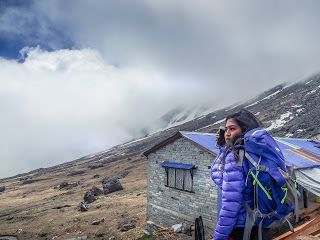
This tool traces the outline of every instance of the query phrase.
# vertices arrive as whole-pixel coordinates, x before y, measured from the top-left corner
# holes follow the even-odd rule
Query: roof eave
[[[149,149],[142,154],[147,157],[149,154],[155,151],[172,142],[173,142],[179,138],[183,137],[183,136],[179,131],[177,132],[172,136],[162,141]]]
[[[210,154],[216,155],[217,154],[213,152],[208,149],[197,143],[191,139],[185,136],[184,136],[182,131],[178,131],[178,132],[174,134],[174,135],[159,143],[143,153],[143,155],[147,157],[149,154],[159,149],[172,142],[173,142],[179,138],[183,137],[185,139],[189,141],[193,144],[197,146],[199,148],[209,153]]]

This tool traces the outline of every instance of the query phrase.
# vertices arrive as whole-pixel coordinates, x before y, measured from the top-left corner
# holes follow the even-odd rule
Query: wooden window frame
[[[165,168],[166,176],[166,182],[165,186],[170,188],[191,193],[194,193],[193,188],[193,172],[194,168],[190,169],[177,168],[169,167],[163,167]],[[176,182],[177,178],[176,171],[178,169],[183,170],[183,178],[182,189],[175,186],[177,185]],[[185,184],[186,172],[190,172],[191,178],[191,191],[185,189]],[[169,183],[169,168],[174,169],[174,176],[175,182],[174,186],[170,186]]]

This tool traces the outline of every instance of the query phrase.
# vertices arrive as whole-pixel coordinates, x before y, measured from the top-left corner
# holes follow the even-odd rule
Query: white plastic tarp
[[[299,169],[295,170],[296,176],[298,177],[297,182],[304,188],[309,191],[318,196],[320,196],[320,167],[317,167],[313,168]]]

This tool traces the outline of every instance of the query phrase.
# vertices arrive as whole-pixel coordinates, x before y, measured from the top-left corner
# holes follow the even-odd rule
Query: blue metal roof
[[[306,139],[285,138],[275,138],[278,140],[285,141],[285,142],[290,144],[293,148],[294,147],[302,148],[316,155],[320,156],[320,142],[318,142]]]
[[[294,165],[299,168],[304,168],[311,167],[320,166],[320,148],[317,147],[319,143],[305,139],[300,139],[280,138],[275,138],[286,159]]]
[[[194,132],[190,132],[180,131],[181,134],[186,138],[187,138],[201,146],[213,153],[217,155],[218,153],[219,155],[219,150],[216,145],[216,139],[215,134],[204,133]]]
[[[307,139],[302,139],[280,138],[275,138],[283,154],[288,162],[292,163],[295,167],[300,168],[304,168],[320,166],[320,153],[319,142],[311,141]],[[216,145],[216,141],[215,134],[204,133],[194,132],[189,132],[181,131],[182,136],[190,140],[204,148],[210,152],[215,154],[219,154],[219,150]]]

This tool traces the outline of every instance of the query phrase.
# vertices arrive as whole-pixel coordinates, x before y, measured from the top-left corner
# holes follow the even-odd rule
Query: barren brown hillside
[[[0,234],[15,235],[22,239],[66,239],[74,237],[86,236],[90,239],[136,239],[143,235],[143,230],[145,226],[146,200],[146,186],[147,182],[146,171],[146,161],[139,156],[136,157],[119,159],[118,161],[107,163],[101,168],[93,169],[88,168],[90,162],[86,161],[64,168],[45,173],[31,174],[34,182],[29,184],[23,184],[23,180],[28,176],[14,178],[0,181],[0,184],[6,186],[6,191],[0,194]],[[105,195],[99,196],[97,200],[89,205],[89,210],[85,212],[78,211],[78,206],[86,191],[94,185],[102,189],[101,180],[104,176],[115,177],[119,177],[124,190]],[[78,185],[68,190],[54,188],[64,181],[71,183],[78,183]],[[125,223],[133,223],[136,227],[127,231],[122,231],[118,228]],[[68,176],[71,172],[83,170],[83,174]],[[91,225],[94,221],[104,219],[99,225]]]

